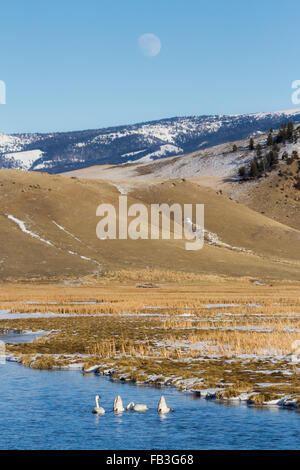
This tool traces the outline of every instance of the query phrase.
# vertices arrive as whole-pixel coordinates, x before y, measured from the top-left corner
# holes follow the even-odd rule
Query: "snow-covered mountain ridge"
[[[0,134],[0,168],[14,168],[27,170],[46,171],[50,173],[56,173],[78,169],[93,165],[110,164],[123,164],[139,160],[145,161],[192,152],[222,143],[241,139],[264,132],[271,128],[278,128],[282,123],[290,121],[300,122],[300,107],[295,109],[265,113],[229,115],[221,115],[178,117],[138,124],[100,129],[69,132],[42,134]]]

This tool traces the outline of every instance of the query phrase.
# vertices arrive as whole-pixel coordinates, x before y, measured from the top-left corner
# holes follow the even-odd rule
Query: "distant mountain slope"
[[[96,165],[68,172],[62,173],[65,176],[70,176],[82,178],[94,178],[114,180],[117,179],[121,180],[131,178],[163,178],[167,179],[199,177],[212,177],[229,178],[239,181],[238,171],[241,166],[248,165],[255,155],[257,150],[249,150],[249,138],[232,142],[221,144],[183,155],[160,158],[153,161],[140,160],[122,165]],[[260,144],[263,149],[266,145],[267,133],[263,133],[253,138],[255,146]],[[232,149],[234,144],[237,150]],[[284,148],[281,153],[286,149]]]
[[[183,155],[161,158],[154,161],[140,160],[134,162],[121,165],[96,165],[68,172],[62,173],[63,175],[76,177],[120,180],[132,178],[163,178],[167,179],[182,178],[217,178],[228,181],[240,183],[239,169],[244,166],[249,168],[251,162],[257,155],[257,147],[260,147],[262,156],[271,150],[271,147],[267,145],[268,133],[260,132],[257,136],[253,137],[253,149],[249,149],[249,138],[234,141],[221,144]],[[300,156],[300,126],[296,127],[294,141],[282,143],[278,147],[278,162],[287,165],[287,161],[283,159],[285,153],[291,156],[296,151]],[[275,140],[279,132],[275,130],[272,134]]]
[[[300,231],[300,126],[295,126],[292,142],[288,141],[272,146],[268,143],[269,133],[261,133],[253,138],[253,151],[249,147],[249,138],[222,144],[194,152],[189,154],[158,159],[154,161],[139,161],[122,165],[98,165],[63,173],[65,177],[96,179],[110,181],[123,192],[129,191],[133,188],[146,183],[150,185],[154,180],[167,180],[175,183],[177,179],[184,179],[215,190],[277,221],[294,228]],[[276,149],[278,161],[274,168],[266,168],[264,172],[256,178],[246,176],[244,179],[240,175],[240,170],[244,167],[246,174],[251,169],[251,163],[255,158],[258,163],[264,161],[271,149]],[[274,131],[272,135],[275,143],[280,132]],[[262,156],[257,157],[258,147]]]
[[[177,155],[192,152],[222,143],[241,139],[264,132],[271,128],[278,128],[281,123],[291,121],[300,123],[300,108],[290,110],[252,114],[179,117],[132,125],[82,131],[44,134],[0,134],[0,168],[10,168],[43,171],[54,173],[74,170],[94,165],[109,164],[121,164],[138,160],[149,161],[164,157]]]

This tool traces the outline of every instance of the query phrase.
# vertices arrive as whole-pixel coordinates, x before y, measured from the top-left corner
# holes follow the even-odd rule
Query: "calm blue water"
[[[162,391],[151,387],[138,387],[126,384],[113,383],[107,378],[94,375],[84,376],[78,371],[39,371],[26,368],[16,363],[8,363],[0,366],[0,449],[300,449],[300,413],[294,411],[273,409],[255,409],[244,405],[234,406],[227,406],[168,389],[163,391],[169,405],[175,408],[175,412],[162,417],[156,413],[156,406]],[[150,409],[147,413],[126,412],[121,415],[115,415],[111,410],[114,396],[121,395],[125,404],[132,400],[138,403],[146,403]],[[98,417],[90,413],[94,406],[94,396],[98,392],[102,398],[100,403],[108,412],[104,415]]]
[[[6,343],[22,343],[34,341],[34,340],[39,338],[48,333],[47,331],[33,332],[17,333],[14,331],[10,331],[2,332],[0,329],[0,341],[2,341]]]

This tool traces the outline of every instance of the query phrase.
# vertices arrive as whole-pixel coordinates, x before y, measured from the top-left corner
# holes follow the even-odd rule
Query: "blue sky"
[[[251,0],[206,0],[53,0],[45,2],[38,0],[13,0],[1,4],[0,28],[1,54],[0,80],[5,81],[7,88],[6,105],[0,105],[0,132],[45,132],[97,128],[183,115],[246,113],[291,108],[291,82],[300,78],[300,31],[299,26],[300,0]],[[144,56],[138,46],[138,38],[145,33],[153,33],[161,39],[161,52],[154,57]]]

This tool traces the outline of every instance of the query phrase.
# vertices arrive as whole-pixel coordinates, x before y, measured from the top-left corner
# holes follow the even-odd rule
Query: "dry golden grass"
[[[142,312],[152,307],[159,307],[159,312],[169,312],[181,309],[196,309],[200,311],[192,313],[201,314],[205,311],[204,307],[208,304],[241,304],[241,307],[234,307],[233,313],[253,314],[254,308],[247,304],[263,304],[263,313],[270,314],[296,311],[300,312],[300,286],[295,283],[278,284],[268,287],[256,287],[247,279],[236,280],[211,277],[204,277],[182,273],[171,273],[177,281],[168,285],[164,285],[159,288],[145,289],[136,287],[135,282],[139,281],[148,282],[154,282],[167,276],[171,272],[153,272],[142,270],[140,271],[121,271],[108,274],[107,278],[108,286],[97,283],[91,286],[78,287],[55,285],[40,285],[4,284],[0,285],[0,309],[10,309],[15,312],[23,312],[51,311],[59,313],[91,314],[100,313]],[[97,302],[97,304],[77,305],[71,302]],[[117,279],[123,279],[124,283],[120,283]],[[30,304],[25,302],[35,302]]]
[[[261,393],[259,383],[267,383],[273,387],[272,394],[292,393],[297,395],[300,389],[299,376],[296,364],[291,363],[292,342],[300,338],[300,297],[297,283],[271,287],[257,287],[244,280],[237,285],[229,281],[213,285],[206,280],[206,285],[182,284],[163,286],[158,289],[139,289],[132,285],[125,286],[113,281],[112,285],[78,287],[64,286],[45,286],[7,285],[0,288],[0,309],[10,309],[15,312],[52,312],[74,315],[48,318],[26,318],[14,320],[0,320],[0,329],[26,329],[52,331],[52,333],[31,343],[8,345],[8,350],[13,354],[19,356],[24,364],[37,368],[50,368],[64,366],[72,362],[84,362],[86,368],[100,363],[104,369],[111,368],[115,370],[114,378],[124,377],[135,382],[164,382],[166,376],[179,389],[187,387],[185,380],[193,380],[188,387],[195,389],[210,387],[218,388],[228,398],[246,389]],[[205,308],[207,304],[238,304],[241,306],[228,306]],[[72,304],[72,302],[87,302],[97,301],[98,304]],[[33,300],[36,304],[25,304]]]

